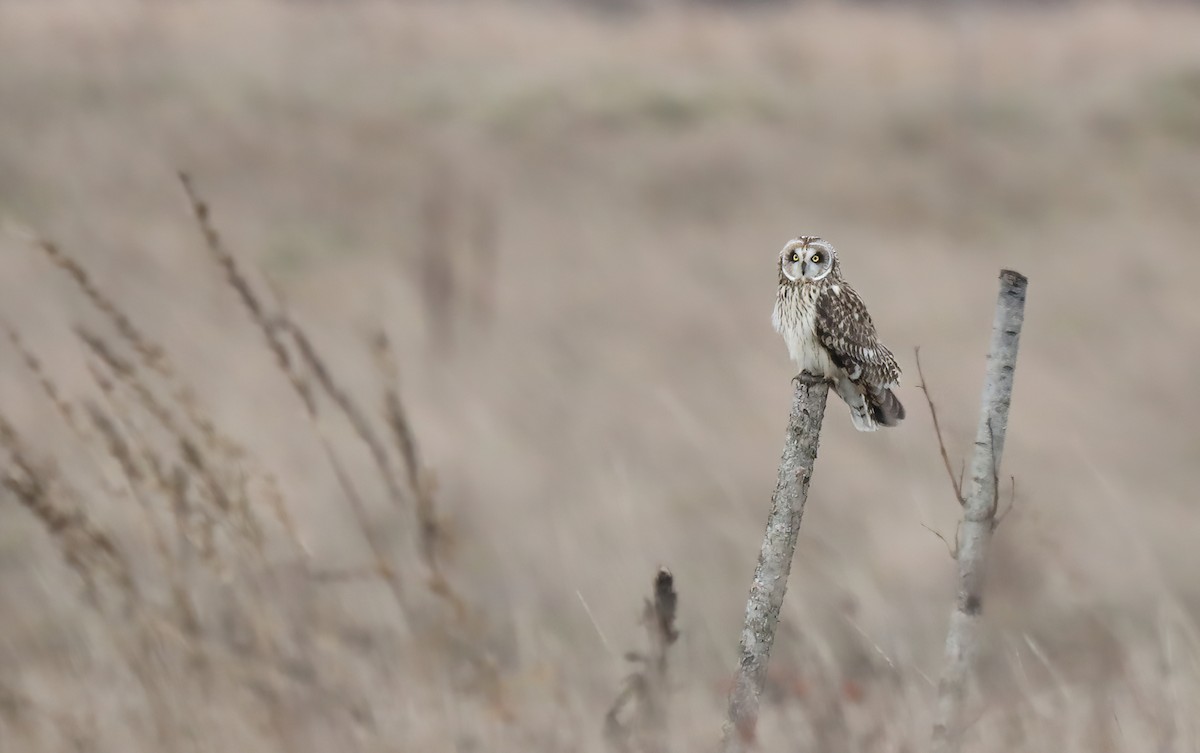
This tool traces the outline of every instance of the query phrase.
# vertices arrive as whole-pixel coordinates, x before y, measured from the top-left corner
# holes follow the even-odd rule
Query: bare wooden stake
[[[741,751],[754,741],[761,694],[802,518],[819,444],[819,437],[828,394],[828,383],[803,376],[796,379],[787,435],[778,473],[778,478],[760,554],[750,591],[740,645],[740,660],[729,699],[721,749],[725,753]]]
[[[982,606],[982,593],[987,552],[997,521],[998,471],[1003,451],[1028,281],[1023,275],[1011,270],[1002,270],[982,400],[981,413],[970,470],[957,546],[958,590],[955,607],[951,615],[945,647],[945,663],[938,687],[938,697],[931,749],[935,753],[948,753],[959,749],[961,736],[961,714],[978,645]]]

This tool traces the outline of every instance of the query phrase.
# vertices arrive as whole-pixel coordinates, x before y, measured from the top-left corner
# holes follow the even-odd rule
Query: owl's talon
[[[792,383],[796,385],[814,386],[822,382],[823,380],[805,371],[801,371],[792,378]]]

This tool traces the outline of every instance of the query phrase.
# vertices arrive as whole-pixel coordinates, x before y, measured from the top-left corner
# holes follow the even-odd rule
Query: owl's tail
[[[894,427],[905,418],[905,409],[890,388],[878,388],[855,383],[846,377],[835,382],[835,389],[849,407],[853,424],[858,431],[875,432],[879,426]]]
[[[890,388],[868,389],[867,400],[872,418],[880,425],[891,427],[898,425],[905,417],[905,409],[894,393]]]

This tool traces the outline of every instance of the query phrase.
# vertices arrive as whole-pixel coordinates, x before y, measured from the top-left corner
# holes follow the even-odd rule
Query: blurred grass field
[[[672,568],[680,594],[680,641],[672,651],[672,750],[705,749],[716,740],[786,420],[792,369],[770,323],[777,249],[802,232],[830,239],[902,367],[907,420],[899,430],[859,435],[841,403],[831,401],[761,723],[762,750],[915,751],[925,746],[954,580],[944,542],[959,516],[916,380],[916,345],[956,457],[971,449],[998,268],[1014,267],[1032,280],[1004,463],[1014,507],[996,537],[969,751],[1183,751],[1200,749],[1200,513],[1193,502],[1199,410],[1200,10],[1136,4],[968,11],[819,4],[730,11],[674,8],[610,17],[550,4],[475,3],[0,3],[0,314],[16,336],[0,346],[0,412],[7,488],[0,492],[0,751],[599,751],[603,720],[642,637],[637,618],[657,565]],[[413,477],[393,441],[372,342],[381,328],[390,340],[421,467]],[[177,177],[186,170],[265,314],[256,324],[212,256]],[[297,329],[374,428],[385,471],[305,360]],[[53,242],[142,333],[122,334],[37,239]],[[296,378],[315,392],[315,421],[263,339],[279,336]],[[357,513],[329,458],[333,456],[361,500]],[[394,573],[379,575],[372,544]],[[61,395],[48,400],[38,371]]]

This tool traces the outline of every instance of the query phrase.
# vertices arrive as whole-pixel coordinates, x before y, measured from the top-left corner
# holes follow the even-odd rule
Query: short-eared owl
[[[786,341],[790,356],[803,373],[830,381],[838,394],[849,406],[854,426],[861,431],[875,431],[879,425],[896,426],[905,416],[905,410],[892,390],[897,386],[901,372],[893,355],[878,339],[874,325],[861,298],[843,279],[837,255],[831,244],[815,236],[801,236],[786,243],[779,256],[779,287],[773,313],[773,325]]]

